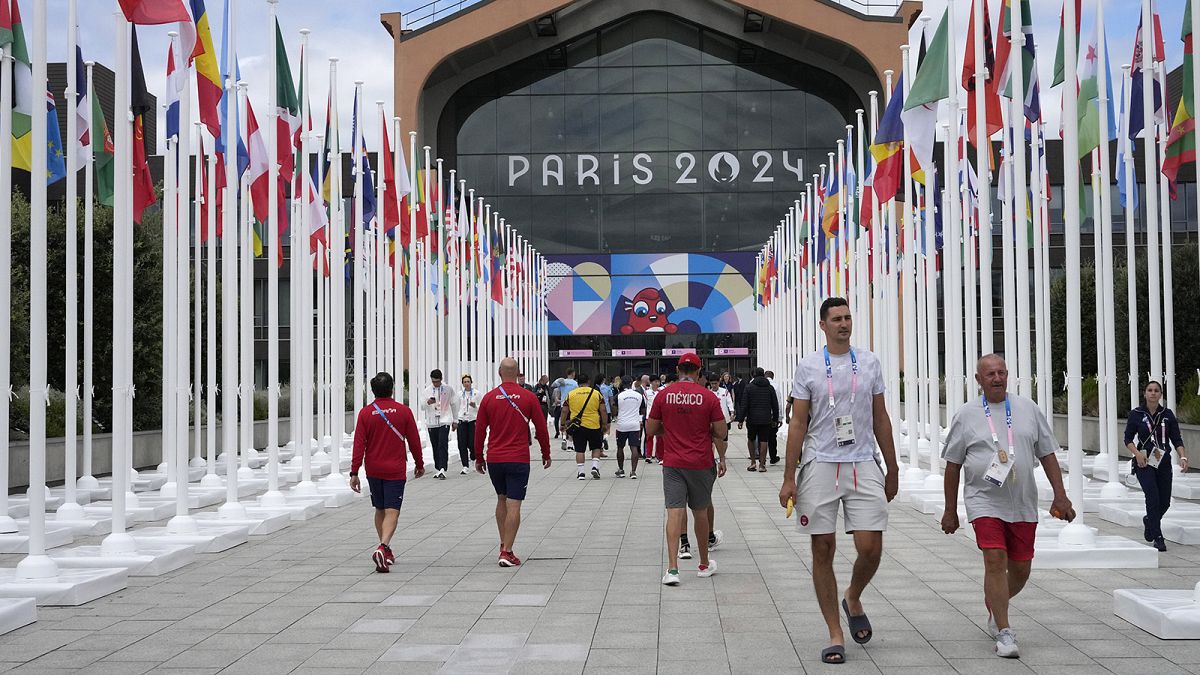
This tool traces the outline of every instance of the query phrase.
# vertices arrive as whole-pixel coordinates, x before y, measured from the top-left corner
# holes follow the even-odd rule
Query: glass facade
[[[444,153],[503,216],[545,254],[757,250],[827,155],[861,101],[847,85],[829,73],[665,14],[650,12],[632,15],[467,84],[452,97],[439,123],[439,140]]]

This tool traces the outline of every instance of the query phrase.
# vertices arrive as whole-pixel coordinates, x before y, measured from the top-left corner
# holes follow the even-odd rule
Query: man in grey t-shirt
[[[784,477],[779,497],[782,507],[795,500],[799,530],[811,536],[814,584],[819,605],[829,631],[830,645],[820,653],[823,663],[845,663],[844,635],[840,621],[833,560],[836,549],[836,522],[840,505],[846,531],[853,534],[857,556],[852,577],[841,603],[855,643],[866,644],[874,635],[859,598],[878,568],[882,553],[882,534],[887,524],[889,503],[898,491],[897,467],[890,420],[885,406],[883,381],[878,359],[868,351],[851,347],[852,319],[847,300],[835,297],[826,299],[820,307],[820,327],[825,333],[827,346],[803,359],[795,372],[792,392],[793,410],[788,433]],[[886,477],[875,455],[877,442],[887,469]],[[797,487],[796,470],[799,462],[801,475]]]
[[[968,520],[972,525],[985,562],[984,593],[989,612],[989,629],[996,640],[995,654],[1007,658],[1019,657],[1015,635],[1008,622],[1009,601],[1022,590],[1030,574],[1038,516],[1038,491],[1035,479],[1035,463],[1040,463],[1055,491],[1050,513],[1069,522],[1075,515],[1064,488],[1060,468],[1054,453],[1059,446],[1044,415],[1033,401],[1023,396],[1007,393],[1008,374],[1004,359],[992,353],[977,362],[976,380],[985,393],[958,410],[951,424],[942,455],[947,462],[944,480],[945,502],[942,530],[951,535],[959,528],[957,501],[961,473],[965,478],[963,491]]]

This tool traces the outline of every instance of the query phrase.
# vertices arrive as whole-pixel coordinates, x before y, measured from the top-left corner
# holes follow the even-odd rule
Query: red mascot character
[[[621,334],[627,335],[635,333],[664,333],[673,334],[677,332],[678,326],[668,320],[669,307],[660,290],[652,288],[642,290],[635,295],[632,300],[627,300],[624,308],[629,312],[627,323],[620,328]]]

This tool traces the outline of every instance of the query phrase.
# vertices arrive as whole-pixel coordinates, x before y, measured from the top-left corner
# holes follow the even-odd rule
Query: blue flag
[[[51,93],[47,91],[47,185],[52,184],[66,177],[65,154],[63,147],[54,98]]]

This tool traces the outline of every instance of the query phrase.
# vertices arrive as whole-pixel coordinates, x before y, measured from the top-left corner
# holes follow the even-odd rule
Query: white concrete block
[[[17,519],[18,533],[0,534],[0,553],[19,554],[28,553],[29,525],[28,519]],[[67,526],[55,524],[49,519],[53,516],[48,516],[45,528],[45,548],[50,549],[71,544],[74,540],[73,530]]]
[[[60,569],[56,577],[46,579],[26,580],[17,578],[15,569],[0,569],[0,598],[35,598],[37,604],[43,606],[77,606],[119,591],[127,587],[127,571],[122,568],[104,569]]]
[[[194,561],[196,557],[196,550],[192,545],[168,544],[143,544],[138,546],[136,553],[125,555],[103,555],[100,546],[81,546],[62,549],[51,554],[51,558],[63,569],[125,568],[130,576],[158,576],[178,569]]]
[[[247,542],[249,538],[249,528],[245,526],[214,524],[198,522],[198,532],[191,534],[176,534],[168,532],[167,527],[149,527],[132,530],[130,534],[139,546],[168,545],[190,545],[199,553],[211,553],[224,551]]]
[[[1036,569],[1141,569],[1158,567],[1158,551],[1145,544],[1118,536],[1096,536],[1094,544],[1090,546],[1071,546],[1061,544],[1056,536],[1038,536],[1035,541],[1035,555],[1032,566]]]
[[[1200,639],[1200,593],[1196,589],[1180,590],[1158,589],[1115,589],[1114,594],[1114,614],[1160,639]]]
[[[35,598],[0,598],[0,635],[2,635],[35,622],[37,617]]]

